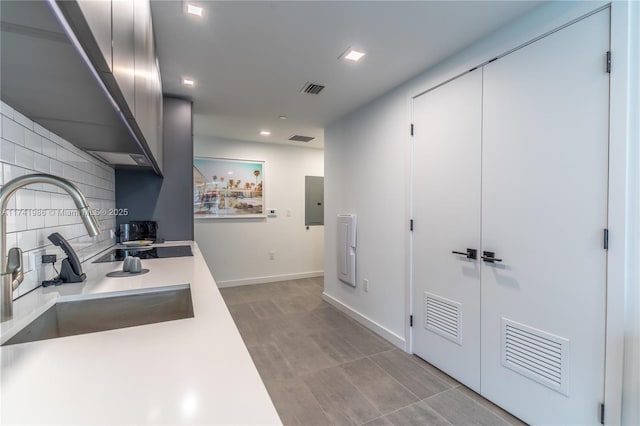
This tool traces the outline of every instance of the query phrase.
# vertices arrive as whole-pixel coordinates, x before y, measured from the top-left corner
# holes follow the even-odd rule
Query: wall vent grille
[[[460,345],[462,344],[462,304],[427,292],[424,292],[424,307],[425,317],[424,327],[429,330],[439,335]]]
[[[569,340],[564,338],[523,325],[502,317],[501,321],[502,335],[502,365],[516,372],[563,394],[567,396],[567,366],[569,351]]]
[[[314,139],[316,138],[314,137],[299,135],[294,135],[287,139],[291,141],[304,142],[309,142]]]
[[[321,91],[325,89],[326,86],[323,85],[318,83],[307,82],[303,87],[301,90],[301,93],[304,93],[316,95],[320,93]]]

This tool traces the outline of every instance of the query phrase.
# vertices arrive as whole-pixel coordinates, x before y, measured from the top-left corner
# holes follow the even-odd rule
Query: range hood
[[[137,165],[153,166],[146,143],[135,136],[134,132],[115,102],[98,79],[96,72],[82,53],[74,45],[55,13],[55,5],[45,1],[4,1],[0,2],[1,33],[0,44],[1,59],[0,64],[0,93],[2,100],[24,115],[85,151],[115,152],[144,158],[145,162],[133,162]]]

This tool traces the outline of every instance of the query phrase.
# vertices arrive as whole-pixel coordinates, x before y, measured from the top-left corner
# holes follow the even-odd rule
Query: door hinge
[[[414,227],[414,222],[412,218],[410,221],[410,231],[413,231]]]
[[[414,124],[411,124],[410,127],[410,133],[412,137],[414,134]]]
[[[603,248],[606,250],[608,250],[609,242],[609,230],[606,228],[605,227],[603,234]]]
[[[612,60],[611,55],[611,51],[607,51],[606,54],[606,71],[607,73],[611,73],[611,62]]]
[[[410,315],[410,327],[413,327],[413,315]]]
[[[605,423],[605,407],[604,403],[601,403],[600,406],[600,423],[604,425]]]

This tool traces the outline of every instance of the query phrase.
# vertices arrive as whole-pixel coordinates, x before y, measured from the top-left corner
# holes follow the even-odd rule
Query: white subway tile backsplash
[[[91,208],[107,209],[115,207],[115,170],[16,111],[4,102],[0,102],[0,144],[0,186],[21,175],[33,173],[47,173],[68,178],[82,190]],[[47,184],[36,184],[18,191],[8,203],[7,226],[7,248],[18,246],[25,252],[46,248],[46,253],[57,253],[59,262],[64,258],[61,250],[51,244],[47,237],[54,232],[58,232],[68,240],[83,261],[115,244],[115,239],[110,236],[116,225],[114,217],[100,216],[98,220],[103,231],[98,237],[89,237],[70,197],[59,187]],[[43,265],[25,274],[24,282],[13,295],[17,297],[38,286],[42,280],[52,278],[55,274],[50,266]]]
[[[25,170],[24,168],[13,165],[6,163],[5,164],[3,170],[4,179],[4,183],[8,183],[11,180],[17,177],[21,176],[25,174]]]
[[[15,146],[15,164],[19,166],[23,167],[27,169],[34,169],[34,152],[28,149],[21,146]]]
[[[25,128],[20,124],[5,116],[2,116],[2,137],[12,142],[22,145],[24,145],[24,134]]]
[[[11,164],[15,164],[15,145],[14,143],[4,139],[1,139],[0,142],[1,143],[0,150],[0,160]]]
[[[54,143],[47,139],[43,138],[42,143],[42,151],[43,155],[44,155],[52,159],[53,159],[57,158],[57,154],[58,146]]]
[[[4,102],[0,102],[0,110],[1,114],[6,116],[11,119],[13,119],[15,110]]]
[[[33,130],[34,122],[19,112],[14,110],[14,115],[13,119],[18,123],[24,127],[28,129]]]
[[[25,147],[37,152],[42,152],[42,136],[32,130],[26,129],[25,132]]]
[[[34,123],[34,131],[41,136],[48,139],[50,138],[50,134],[49,130],[45,128],[39,124],[38,123]]]
[[[47,157],[43,155],[38,153],[34,153],[34,168],[37,172],[44,173],[50,173],[50,166],[51,160]]]

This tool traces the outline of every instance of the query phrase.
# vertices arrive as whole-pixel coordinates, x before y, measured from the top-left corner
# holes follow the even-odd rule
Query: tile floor
[[[220,289],[224,298],[281,418],[285,425],[365,425],[369,426],[408,425],[484,425],[491,426],[522,425],[525,424],[429,364],[417,357],[406,354],[322,300],[323,282],[322,277],[282,282]]]

